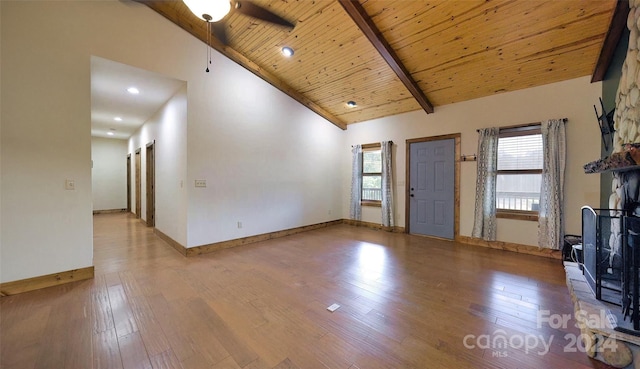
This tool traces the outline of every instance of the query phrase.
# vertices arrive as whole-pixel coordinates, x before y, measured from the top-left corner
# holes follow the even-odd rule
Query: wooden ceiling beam
[[[592,83],[602,81],[605,77],[606,73],[613,58],[615,51],[625,28],[629,11],[629,2],[626,0],[618,0],[612,16],[609,27],[602,45],[596,65],[593,72],[591,81]]]
[[[376,49],[403,83],[423,109],[428,113],[434,113],[434,108],[425,95],[401,61],[393,49],[385,39],[380,31],[366,12],[358,0],[339,0],[339,2],[348,14],[362,31]]]
[[[346,130],[347,126],[344,121],[323,108],[313,101],[305,96],[270,72],[253,62],[230,46],[226,46],[214,37],[212,37],[210,46],[217,51],[246,69],[314,112],[330,122],[342,130]],[[194,19],[187,20],[184,16],[177,14],[171,6],[171,1],[135,0],[140,3],[144,4],[197,38],[207,44],[206,27],[193,27],[191,23],[197,24],[195,20],[200,21],[198,18],[189,13]],[[200,22],[204,25],[204,21]]]

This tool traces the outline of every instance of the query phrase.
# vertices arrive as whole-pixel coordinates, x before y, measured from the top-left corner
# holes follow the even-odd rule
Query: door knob
[[[414,194],[410,194],[410,197],[414,197]]]

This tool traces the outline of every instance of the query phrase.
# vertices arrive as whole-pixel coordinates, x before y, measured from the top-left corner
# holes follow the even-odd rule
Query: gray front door
[[[411,233],[453,239],[455,218],[454,210],[455,202],[455,140],[451,139],[410,143],[410,169],[409,192],[410,196],[409,205],[409,225]]]

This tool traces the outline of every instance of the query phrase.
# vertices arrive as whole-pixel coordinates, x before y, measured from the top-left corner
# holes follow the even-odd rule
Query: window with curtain
[[[362,183],[361,204],[367,206],[381,206],[382,194],[382,163],[381,144],[367,144],[362,146]]]
[[[540,193],[543,164],[543,145],[540,125],[501,130],[498,141],[496,184],[496,217],[531,220],[537,220],[540,203]]]

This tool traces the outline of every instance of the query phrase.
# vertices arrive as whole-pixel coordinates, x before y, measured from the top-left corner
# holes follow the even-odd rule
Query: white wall
[[[2,170],[2,235],[1,282],[92,266],[92,230],[90,105],[89,62],[88,55],[74,53],[70,44],[77,35],[91,33],[78,29],[55,15],[49,20],[46,13],[57,5],[53,3],[40,10],[38,3],[1,2],[2,16],[0,24],[2,28],[2,84],[2,140],[1,144]],[[65,190],[65,179],[75,180],[75,191]]]
[[[90,57],[94,55],[166,75],[187,82],[188,125],[186,190],[187,202],[185,236],[176,229],[176,239],[192,246],[315,223],[340,218],[342,172],[340,168],[344,135],[342,131],[234,63],[215,53],[210,74],[203,71],[204,44],[142,4],[122,1],[69,2],[47,1],[3,1],[1,14],[3,79],[0,87],[2,99],[2,256],[0,281],[5,282],[84,267],[92,265],[92,222],[90,107]],[[76,191],[64,191],[64,182],[67,178],[76,180]],[[193,189],[194,179],[207,179],[209,186],[204,189]],[[243,221],[243,229],[236,228],[236,221]]]
[[[187,167],[186,147],[187,143],[187,90],[186,85],[180,90],[168,101],[129,139],[127,149],[132,158],[131,174],[132,182],[132,210],[135,211],[135,170],[135,151],[141,148],[141,203],[142,207],[141,218],[146,220],[146,148],[147,144],[154,142],[155,154],[155,227],[183,245],[186,245],[187,215],[187,192],[185,186]]]
[[[93,210],[104,210],[125,209],[127,205],[126,172],[127,140],[96,137],[92,137],[91,142],[92,164],[92,188]]]
[[[202,87],[189,84],[189,96],[202,88],[212,93],[189,100],[188,152],[189,218],[188,247],[297,227],[341,218],[341,150],[344,146],[344,132],[281,93],[262,81],[255,82],[253,77],[228,60],[216,60],[213,78],[204,78]],[[193,188],[195,179],[206,179],[207,188]],[[226,86],[216,90],[216,85]],[[238,222],[242,222],[242,228],[238,228]],[[199,115],[206,119],[196,119]]]
[[[567,233],[581,234],[580,206],[587,204],[597,207],[599,202],[599,175],[584,174],[583,165],[600,157],[600,136],[593,110],[593,106],[601,95],[601,83],[589,84],[589,76],[576,79],[449,105],[436,107],[434,114],[427,115],[422,110],[348,126],[347,145],[341,149],[344,157],[350,158],[350,145],[392,140],[396,149],[394,153],[396,203],[395,212],[397,225],[405,226],[405,199],[406,139],[457,133],[461,133],[461,154],[472,154],[477,152],[477,128],[513,125],[540,121],[545,119],[567,117],[567,143],[566,196],[565,200],[566,226]],[[473,225],[476,167],[476,162],[461,162],[460,235],[470,236]],[[537,222],[503,219],[498,219],[498,240],[529,245],[537,245]],[[343,165],[343,216],[348,219],[348,205],[350,182],[350,161],[344,160]],[[380,223],[380,208],[363,207],[363,220]]]

